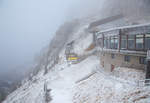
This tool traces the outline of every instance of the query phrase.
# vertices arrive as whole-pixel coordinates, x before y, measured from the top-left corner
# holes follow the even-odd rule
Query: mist
[[[58,0],[26,0],[1,0],[0,3],[0,77],[4,76],[6,77],[16,73],[16,72],[20,73],[25,71],[33,62],[35,55],[39,53],[42,48],[49,44],[50,41],[54,35],[59,26],[65,22],[76,18],[81,18],[81,17],[86,15],[89,11],[93,9],[90,4],[95,5],[98,0],[94,2],[92,2],[89,0],[82,0],[84,1],[76,0],[77,1],[65,0],[62,1]]]
[[[1,0],[0,9],[0,49],[1,47],[0,56],[0,75],[7,75],[7,73],[11,71],[11,73],[14,69],[21,70],[25,68],[17,68],[23,65],[27,67],[26,65],[29,65],[32,61],[34,57],[42,48],[43,47],[49,43],[56,30],[61,23],[64,22],[64,13],[66,12],[66,8],[63,4],[63,3],[57,1],[53,1],[45,0],[46,1],[38,0]]]
[[[145,17],[150,14],[149,0],[125,0],[127,1],[119,0],[81,0],[27,0],[1,0],[0,3],[0,76],[6,76],[9,74],[13,74],[14,71],[18,72],[19,71],[23,71],[27,68],[33,63],[33,59],[35,55],[39,53],[42,48],[49,44],[50,41],[55,34],[56,31],[59,27],[62,24],[66,21],[70,21],[70,20],[78,18],[82,18],[93,15],[98,15],[100,19],[101,18],[107,17],[115,14],[122,13],[126,16],[131,18],[135,17],[138,19]]]

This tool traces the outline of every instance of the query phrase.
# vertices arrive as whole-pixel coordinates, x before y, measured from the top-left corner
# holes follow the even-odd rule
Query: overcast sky
[[[102,16],[107,13],[108,14],[109,12],[112,16],[113,15],[112,10],[116,12],[117,11],[122,9],[122,12],[125,12],[125,14],[135,14],[136,18],[139,15],[149,14],[149,0],[142,0],[146,2],[145,3],[140,0],[132,0],[132,3],[128,2],[131,0],[122,1],[118,0],[0,0],[0,76],[6,72],[9,71],[13,70],[14,68],[21,69],[23,68],[18,68],[18,66],[23,65],[28,65],[28,64],[33,58],[36,54],[40,52],[40,50],[48,44],[55,33],[55,32],[59,27],[62,24],[66,21],[77,18],[85,17],[90,13],[95,13],[100,10],[103,5],[105,9],[102,9],[101,16]],[[103,15],[103,11],[105,11],[104,13]]]
[[[47,46],[55,32],[61,24],[70,19],[70,20],[77,17],[85,14],[90,11],[91,6],[97,4],[91,0],[38,0],[0,0],[0,74],[5,73],[3,72],[9,71],[16,67],[20,65],[28,64],[28,62],[32,60],[35,54],[39,52],[44,46]],[[99,0],[94,0],[97,1]]]

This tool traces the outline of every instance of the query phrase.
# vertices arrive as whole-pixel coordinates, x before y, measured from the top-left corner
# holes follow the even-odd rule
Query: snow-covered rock
[[[100,65],[100,58],[92,52],[91,55],[85,55],[89,53],[89,51],[85,51],[93,44],[93,38],[92,34],[87,32],[88,24],[94,19],[87,18],[87,20],[81,20],[67,23],[60,27],[55,36],[53,40],[52,40],[46,53],[41,60],[39,68],[40,68],[39,72],[30,79],[23,82],[22,86],[9,95],[3,103],[46,103],[46,96],[48,92],[51,97],[52,101],[51,99],[50,103],[149,103],[150,99],[150,87],[139,87],[136,83],[139,79],[143,79],[145,75],[143,72],[128,68],[117,68],[112,74],[104,72]],[[68,64],[66,60],[65,51],[67,43],[71,43],[69,42],[74,41],[74,46],[73,51],[80,56],[84,55],[88,56],[79,63],[77,64]],[[45,74],[45,67],[49,70]],[[45,88],[46,85],[46,90]]]
[[[119,77],[114,75],[114,77],[111,75],[109,76],[102,72],[96,71],[98,72],[94,74],[88,78],[82,81],[78,82],[76,81],[80,80],[85,77],[89,74],[98,69],[102,69],[103,68],[98,68],[99,64],[99,58],[96,56],[91,56],[86,59],[80,63],[75,65],[68,65],[65,61],[60,64],[56,65],[49,73],[44,76],[42,76],[42,72],[40,72],[37,76],[36,81],[29,81],[20,88],[10,95],[8,97],[4,103],[45,103],[44,86],[46,82],[48,86],[48,89],[51,89],[50,96],[51,94],[52,99],[51,103],[61,103],[59,102],[68,103],[147,103],[150,99],[150,88],[144,87],[140,87],[129,84],[125,82],[121,81],[116,78]],[[130,80],[134,78],[133,76],[127,75],[128,77],[132,78],[128,80]],[[139,73],[135,71],[135,75],[139,74]],[[123,77],[127,76],[124,73]],[[128,72],[126,72],[126,74],[128,74]]]

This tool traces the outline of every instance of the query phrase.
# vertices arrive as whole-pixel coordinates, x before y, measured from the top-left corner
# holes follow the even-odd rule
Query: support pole
[[[148,50],[147,53],[147,63],[146,74],[146,78],[145,83],[148,84],[146,83],[150,82],[150,80],[147,79],[150,79],[150,50]]]
[[[150,60],[147,61],[147,66],[146,75],[146,79],[150,79]]]
[[[119,30],[118,41],[118,50],[120,53],[121,45],[121,30]]]

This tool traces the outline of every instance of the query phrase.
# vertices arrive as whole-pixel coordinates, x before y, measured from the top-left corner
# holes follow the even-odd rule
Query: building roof
[[[148,24],[143,24],[135,25],[127,26],[117,27],[105,30],[97,32],[99,33],[97,34],[103,34],[116,31],[118,31],[122,30],[120,31],[126,34],[132,34],[145,33],[150,33],[150,23],[146,23]]]
[[[112,17],[107,17],[103,19],[95,21],[91,23],[90,22],[89,28],[94,28],[103,24],[105,24],[119,19],[123,18],[123,15],[119,14],[120,15],[110,16]]]

